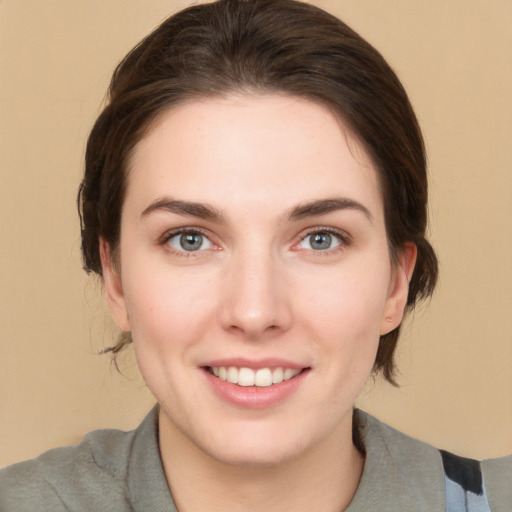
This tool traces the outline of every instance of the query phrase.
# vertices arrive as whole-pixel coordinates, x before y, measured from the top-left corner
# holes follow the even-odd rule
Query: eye
[[[318,251],[325,251],[337,248],[343,243],[343,237],[339,234],[324,230],[322,231],[316,231],[308,234],[303,238],[301,240],[297,246],[297,248]]]
[[[209,249],[213,247],[212,242],[204,235],[202,233],[189,231],[190,232],[181,232],[170,235],[166,243],[171,247],[177,251],[195,252]]]

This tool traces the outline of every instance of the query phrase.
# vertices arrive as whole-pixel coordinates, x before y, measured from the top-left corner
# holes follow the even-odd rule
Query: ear
[[[122,287],[121,278],[120,274],[113,261],[110,245],[105,239],[100,238],[99,246],[107,304],[113,318],[118,327],[123,331],[128,332],[131,330],[128,318],[126,304]]]
[[[409,283],[413,273],[417,256],[417,246],[411,242],[407,242],[403,247],[397,256],[398,260],[394,269],[390,284],[389,294],[387,299],[381,324],[380,334],[384,335],[390,332],[400,325],[403,318],[404,312],[406,306],[409,288]]]

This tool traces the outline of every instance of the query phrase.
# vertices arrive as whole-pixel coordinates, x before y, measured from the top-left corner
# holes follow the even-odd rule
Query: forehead
[[[183,199],[227,205],[239,202],[249,206],[286,209],[290,203],[306,202],[312,198],[330,197],[340,195],[368,203],[370,210],[381,210],[381,200],[375,168],[361,145],[340,120],[326,108],[308,100],[285,95],[238,95],[225,98],[212,98],[188,102],[163,113],[135,148],[129,166],[126,202],[140,201],[139,208],[158,197],[166,194]]]

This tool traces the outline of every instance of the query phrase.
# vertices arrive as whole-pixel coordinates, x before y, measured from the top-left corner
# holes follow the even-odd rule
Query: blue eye
[[[325,231],[316,231],[318,232],[311,233],[307,235],[302,239],[298,245],[299,248],[317,251],[323,251],[333,249],[341,245],[342,241],[341,236]]]
[[[194,252],[209,249],[213,246],[212,242],[207,237],[200,233],[196,232],[178,233],[170,237],[167,242],[172,248],[178,251]]]

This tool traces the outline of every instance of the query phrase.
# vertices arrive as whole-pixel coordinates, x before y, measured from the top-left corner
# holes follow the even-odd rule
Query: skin
[[[137,361],[146,382],[160,404],[160,446],[165,472],[180,510],[198,510],[288,510],[343,510],[354,496],[363,468],[363,458],[352,444],[352,405],[372,369],[380,337],[401,323],[416,252],[412,244],[405,245],[394,268],[390,260],[377,173],[361,146],[340,121],[319,104],[283,95],[240,95],[186,103],[163,114],[136,148],[130,164],[127,191],[122,213],[119,263],[113,265],[108,244],[101,242],[105,286],[110,309],[120,329],[132,332]],[[266,358],[277,358],[307,369],[294,391],[276,404],[254,409],[231,403],[215,393],[204,367],[208,362],[228,358],[240,358],[257,363]],[[204,236],[200,250],[185,251],[180,244],[184,228]],[[324,249],[313,245],[312,232],[331,235],[331,245]],[[301,208],[312,203],[323,208]]]

